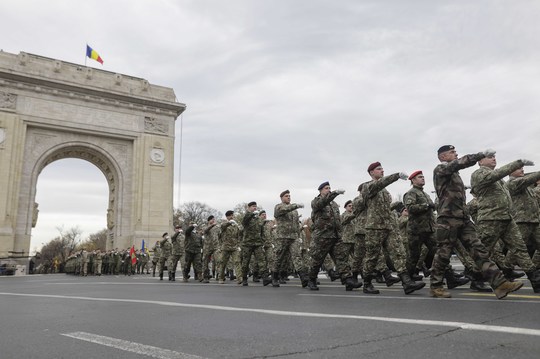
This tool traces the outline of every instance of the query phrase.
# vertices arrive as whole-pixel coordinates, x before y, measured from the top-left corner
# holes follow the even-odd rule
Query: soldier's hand
[[[235,220],[231,220],[228,222],[234,225],[236,225],[236,221]]]
[[[344,194],[345,192],[345,190],[341,189],[337,189],[335,192],[340,195]]]
[[[404,172],[400,172],[399,174],[399,178],[403,180],[407,180],[408,179],[408,175],[405,173]]]
[[[299,207],[297,208],[304,208],[304,204],[300,203],[296,205]]]
[[[257,210],[256,209],[253,213],[253,214],[258,215],[259,215],[260,212]]]
[[[519,160],[522,162],[524,166],[534,166],[534,162],[530,160],[524,159]]]
[[[239,247],[237,248],[238,252],[241,252],[241,247]]]
[[[196,228],[199,226],[195,223],[191,225],[195,228]]]
[[[486,157],[491,157],[495,155],[496,153],[497,152],[493,149],[489,148],[485,150],[484,149],[483,153],[485,156]]]

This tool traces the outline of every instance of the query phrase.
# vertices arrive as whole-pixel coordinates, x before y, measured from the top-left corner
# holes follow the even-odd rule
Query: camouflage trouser
[[[279,238],[277,241],[277,247],[275,251],[275,263],[273,267],[273,271],[279,273],[284,272],[288,272],[289,266],[289,261],[291,257],[291,248],[293,244],[296,240],[288,238]]]
[[[360,263],[360,269],[363,275],[363,269],[366,253],[365,234],[357,233],[356,232],[355,237],[358,248],[358,256]],[[377,272],[385,272],[388,268],[382,251],[382,247],[378,250],[380,251],[378,260],[375,268]]]
[[[530,272],[536,269],[530,257],[516,222],[512,219],[503,221],[479,221],[478,226],[478,236],[489,252],[492,260],[497,259],[496,262],[502,268],[510,266],[501,251],[496,250],[497,243],[500,238],[508,250],[508,258],[512,258],[525,272]]]
[[[405,250],[401,241],[398,235],[394,230],[384,229],[366,229],[366,236],[365,241],[366,253],[364,261],[363,271],[365,275],[371,275],[376,271],[377,264],[380,259],[381,247],[386,258],[390,259],[398,273],[402,273],[406,272],[406,257]]]
[[[308,252],[306,249],[302,249],[299,240],[295,240],[291,246],[291,256],[294,268],[298,272],[308,272]]]
[[[278,243],[277,246],[273,244],[268,244],[263,246],[263,250],[265,255],[265,261],[266,265],[265,270],[269,272],[269,273],[273,271],[276,264],[276,250],[279,245]]]
[[[361,248],[360,242],[356,241],[352,243],[344,243],[346,250],[348,254],[349,264],[353,273],[360,273],[362,270],[362,259],[360,251],[361,251],[360,246]]]
[[[323,262],[323,266],[326,271],[333,269],[334,269],[335,265],[335,264],[333,260],[331,255],[329,254],[327,254]]]
[[[160,257],[159,262],[159,273],[160,277],[164,275],[163,274],[165,266],[166,266],[169,274],[173,273],[172,272],[172,269],[173,255],[165,257]]]
[[[540,227],[539,223],[519,223],[517,224],[530,257],[535,265],[537,269],[540,269]]]
[[[242,278],[241,263],[237,254],[239,252],[236,250],[221,250],[221,258],[219,270],[219,279],[223,281],[225,280],[225,272],[226,268],[230,268],[234,267],[236,274],[237,278]],[[228,263],[231,259],[232,263]]]
[[[340,273],[342,280],[351,277],[352,275],[348,261],[348,256],[347,249],[340,238],[322,238],[313,236],[312,239],[310,254],[311,254],[311,260],[309,276],[310,280],[316,280],[320,268],[324,261],[328,253],[331,256],[336,265],[336,270]]]
[[[102,269],[102,262],[100,261],[94,261],[94,269],[93,271],[95,275],[101,275]]]
[[[260,272],[259,274],[263,277],[267,276],[268,273],[264,271],[266,267],[265,261],[265,257],[262,245],[242,245],[241,248],[242,267],[242,271],[243,277],[247,278],[248,273],[251,260],[251,256],[253,255],[255,260],[254,263],[254,268],[259,270]]]
[[[416,233],[418,234],[409,233],[408,236],[409,252],[409,256],[407,260],[407,269],[411,275],[416,269],[422,255],[421,254],[423,247],[424,244],[427,249],[427,259],[426,263],[427,267],[431,267],[431,264],[433,260],[433,256],[435,252],[436,244],[434,234],[435,233],[429,232]]]
[[[452,250],[458,241],[461,241],[465,248],[470,252],[475,264],[481,271],[484,277],[489,281],[492,288],[496,288],[506,281],[502,275],[496,264],[489,259],[489,253],[487,249],[477,237],[474,223],[469,220],[443,217],[438,217],[437,222],[436,237],[437,247],[433,263],[431,277],[431,288],[439,288],[443,286],[443,281],[445,272],[449,266]]]
[[[179,254],[173,254],[172,257],[172,262],[171,264],[173,273],[176,273],[178,265],[179,262],[181,270],[183,267],[182,263],[183,259],[183,255]],[[143,270],[144,272],[144,267]]]
[[[193,266],[195,278],[202,281],[202,261],[200,252],[191,252],[185,251],[185,265],[183,269],[183,277],[186,281],[188,279],[188,275],[191,269],[191,266]]]
[[[213,262],[215,253],[215,248],[212,246],[208,247],[203,248],[202,260],[202,267],[204,272],[203,275],[206,279],[210,278],[210,271],[209,266],[210,262]]]

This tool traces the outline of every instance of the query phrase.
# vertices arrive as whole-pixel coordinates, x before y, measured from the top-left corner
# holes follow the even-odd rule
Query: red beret
[[[381,164],[380,162],[375,162],[371,164],[370,164],[367,170],[368,172],[368,173],[378,167],[382,165]]]
[[[410,180],[411,180],[417,176],[417,175],[422,174],[424,173],[420,170],[416,170],[418,171],[414,171],[408,178]]]

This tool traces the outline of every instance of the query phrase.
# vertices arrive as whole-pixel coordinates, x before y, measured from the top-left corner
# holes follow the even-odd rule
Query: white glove
[[[231,220],[228,222],[234,225],[236,225],[237,224],[235,220]]]
[[[490,157],[495,155],[496,153],[497,152],[493,149],[490,148],[483,151],[483,153],[486,157]]]
[[[241,247],[239,247],[237,248],[238,252],[241,252]]]
[[[405,173],[404,172],[400,172],[399,174],[399,178],[403,180],[407,180],[408,179],[408,175]]]
[[[258,215],[259,215],[260,212],[257,210],[256,209],[253,213],[253,214]]]
[[[335,192],[340,195],[344,194],[345,192],[345,190],[341,189],[337,189]]]
[[[296,207],[300,208],[304,208],[304,204],[301,203],[296,205],[298,206]]]
[[[274,249],[275,248],[274,244],[271,244],[272,248]]]
[[[196,224],[192,224],[193,227],[196,228],[199,226]]]
[[[179,233],[183,233],[183,230],[181,229],[180,228]]]
[[[307,228],[308,226],[304,224],[303,227],[303,228]]]
[[[519,160],[522,162],[524,166],[534,166],[534,162],[530,160],[524,159]]]
[[[201,249],[201,255],[203,253],[203,249]]]

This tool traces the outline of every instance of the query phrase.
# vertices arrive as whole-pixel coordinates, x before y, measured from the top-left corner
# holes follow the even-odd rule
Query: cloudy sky
[[[421,169],[428,172],[427,191],[432,191],[431,172],[437,162],[436,149],[444,144],[455,144],[460,155],[495,147],[500,164],[526,157],[540,163],[540,100],[540,3],[536,1],[329,1],[186,1],[182,0],[124,1],[17,1],[0,1],[2,39],[0,48],[13,54],[22,51],[83,64],[86,42],[104,58],[104,66],[88,61],[89,66],[144,78],[152,83],[173,88],[179,101],[187,105],[187,111],[177,121],[176,136],[180,140],[180,120],[183,124],[182,166],[179,170],[179,140],[177,144],[175,202],[200,201],[223,212],[242,202],[255,200],[271,214],[282,190],[291,189],[293,201],[309,205],[320,183],[328,179],[333,187],[347,190],[338,200],[339,205],[356,195],[356,185],[369,179],[366,170],[370,162],[381,161],[387,174]],[[38,181],[39,223],[33,234],[33,248],[55,236],[59,225],[66,229],[78,225],[83,231],[83,238],[104,227],[108,192],[103,175],[95,168],[79,160],[61,160],[46,167]],[[409,189],[409,181],[401,181],[387,188],[397,198]],[[461,172],[465,183],[475,168]]]

